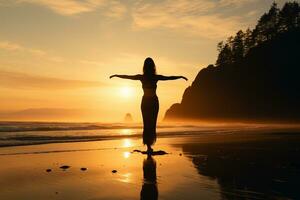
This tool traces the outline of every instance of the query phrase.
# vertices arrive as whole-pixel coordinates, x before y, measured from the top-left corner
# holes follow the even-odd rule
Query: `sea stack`
[[[128,123],[133,122],[133,119],[131,114],[130,113],[126,113],[124,120],[127,124]]]

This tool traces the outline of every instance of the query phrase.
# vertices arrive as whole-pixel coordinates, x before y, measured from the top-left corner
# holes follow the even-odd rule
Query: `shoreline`
[[[56,135],[50,135],[53,131],[29,132],[32,134],[25,135],[29,133],[24,132],[24,135],[14,135],[10,136],[13,132],[6,132],[7,137],[0,138],[0,149],[3,148],[18,146],[43,145],[43,144],[64,143],[89,142],[96,141],[117,140],[127,138],[134,139],[138,139],[142,137],[141,129],[139,132],[131,132],[130,127],[125,129],[115,129],[117,131],[113,134],[109,135],[96,135],[93,133],[81,133],[81,135],[76,135],[74,131],[55,131]],[[266,126],[260,127],[241,127],[235,128],[229,127],[205,128],[202,130],[193,129],[193,127],[189,130],[184,130],[184,127],[180,127],[181,129],[179,130],[174,127],[171,128],[171,130],[158,130],[157,136],[158,138],[179,137],[199,137],[213,135],[217,134],[221,135],[225,135],[236,134],[234,135],[253,134],[263,135],[270,134],[300,134],[300,127],[288,127],[290,128],[282,127],[270,127]],[[23,134],[23,132],[16,132],[16,133]],[[35,133],[40,133],[36,136]],[[70,135],[66,135],[67,132]],[[125,131],[125,133],[121,133]]]
[[[289,198],[296,199],[300,197],[298,189],[293,186],[300,177],[300,133],[281,133],[239,132],[239,134],[220,133],[216,134],[189,135],[158,137],[157,142],[154,146],[154,150],[163,150],[169,154],[163,155],[157,155],[148,160],[146,155],[132,151],[146,149],[140,138],[127,138],[98,141],[57,143],[0,148],[0,158],[7,165],[0,165],[0,199],[41,199],[45,200],[56,199],[140,199],[140,195],[148,182],[143,179],[144,170],[143,166],[151,166],[145,169],[155,169],[156,179],[152,192],[158,191],[159,197],[163,199],[212,199],[275,198]],[[64,165],[67,169],[61,169]]]

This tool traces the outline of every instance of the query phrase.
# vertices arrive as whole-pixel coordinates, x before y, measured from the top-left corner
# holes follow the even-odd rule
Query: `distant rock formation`
[[[191,86],[185,90],[181,103],[173,104],[167,111],[165,115],[165,120],[177,119],[222,120],[268,120],[272,121],[289,120],[300,120],[300,18],[300,8],[298,3],[295,2],[291,3],[286,3],[281,10],[277,9],[276,4],[273,4],[269,12],[262,16],[254,30],[245,32],[239,31],[235,37],[229,37],[226,43],[218,43],[219,55],[215,65],[210,65],[199,72]]]
[[[126,113],[124,120],[124,122],[128,123],[133,122],[133,119],[131,114],[130,113]]]

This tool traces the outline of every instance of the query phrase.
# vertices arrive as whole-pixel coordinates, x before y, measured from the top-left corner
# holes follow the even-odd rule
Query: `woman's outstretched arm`
[[[170,80],[183,79],[187,81],[188,79],[186,77],[182,76],[169,76],[157,75],[159,81],[160,80]]]
[[[110,76],[110,78],[116,77],[124,79],[137,80],[141,80],[141,75],[140,74],[134,75],[119,75],[115,74],[115,75]]]

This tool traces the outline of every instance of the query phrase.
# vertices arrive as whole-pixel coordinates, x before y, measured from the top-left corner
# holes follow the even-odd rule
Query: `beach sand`
[[[132,138],[100,141],[49,144],[0,148],[0,199],[39,199],[43,200],[54,199],[88,199],[92,200],[101,199],[232,199],[300,199],[300,193],[298,189],[298,180],[300,176],[300,136],[299,132],[251,133],[246,133],[233,134],[225,133],[182,136],[159,138],[153,149],[167,151],[168,154],[149,157],[138,152],[132,153],[135,149],[144,150],[141,139]],[[65,165],[70,167],[66,169],[60,169]]]

